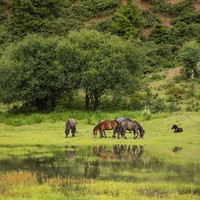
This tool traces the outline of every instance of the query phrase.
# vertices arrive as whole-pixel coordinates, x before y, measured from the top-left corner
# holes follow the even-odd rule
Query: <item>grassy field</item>
[[[200,144],[200,112],[184,112],[166,113],[154,115],[147,121],[141,112],[133,113],[124,111],[116,113],[98,113],[88,114],[75,112],[71,113],[35,114],[27,116],[19,115],[1,115],[0,120],[1,120],[0,127],[1,131],[0,136],[0,161],[4,163],[14,159],[21,158],[26,158],[31,156],[31,158],[54,157],[53,152],[48,149],[63,149],[67,146],[73,146],[82,147],[106,145],[108,146],[119,145],[133,145],[142,146],[146,149],[142,158],[143,163],[147,163],[150,168],[138,167],[133,170],[129,170],[125,169],[117,172],[114,178],[105,176],[107,168],[102,164],[107,163],[118,162],[121,167],[120,161],[99,158],[100,166],[105,172],[96,178],[80,177],[70,177],[52,176],[39,182],[36,172],[26,169],[7,170],[1,167],[0,170],[0,199],[87,199],[180,199],[200,199]],[[128,140],[112,138],[112,131],[107,132],[107,138],[92,138],[92,129],[98,122],[99,118],[113,119],[118,116],[127,116],[139,121],[146,131],[144,139],[133,139],[133,134],[127,133]],[[64,130],[65,128],[65,119],[72,115],[78,118],[77,130],[78,130],[76,137],[71,137],[65,138]],[[156,172],[151,165],[150,158],[159,158],[158,162],[163,162],[162,168]],[[183,128],[183,133],[177,134],[173,133],[171,127],[175,123]],[[171,150],[175,147],[182,147],[182,151],[175,153]]]

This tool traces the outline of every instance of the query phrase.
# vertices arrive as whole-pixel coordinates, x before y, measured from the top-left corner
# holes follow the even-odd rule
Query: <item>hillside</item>
[[[52,37],[64,37],[72,31],[78,31],[85,28],[88,30],[95,30],[103,34],[109,34],[117,36],[126,41],[130,41],[135,46],[143,53],[145,59],[140,63],[142,70],[140,81],[141,86],[139,94],[126,98],[127,105],[124,107],[134,109],[142,109],[149,104],[153,111],[178,110],[183,109],[194,111],[200,110],[200,106],[198,102],[199,95],[199,67],[193,66],[195,74],[188,72],[188,74],[183,70],[184,64],[181,60],[179,55],[184,46],[190,45],[191,40],[195,47],[199,45],[200,19],[200,0],[98,0],[53,0],[40,2],[33,0],[27,2],[12,0],[0,0],[1,5],[0,10],[0,58],[4,53],[6,47],[21,41],[28,35],[37,34],[45,38]],[[102,107],[105,108],[105,102],[110,101],[112,98],[103,96]],[[115,103],[119,97],[113,97]],[[200,62],[197,57],[196,63]],[[194,76],[194,79],[189,79]],[[123,98],[118,101],[123,101]],[[80,96],[84,99],[86,97]]]

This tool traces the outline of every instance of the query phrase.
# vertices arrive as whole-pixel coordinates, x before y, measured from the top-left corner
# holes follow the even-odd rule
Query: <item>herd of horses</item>
[[[120,139],[120,137],[125,137],[123,138],[127,139],[126,134],[127,129],[129,132],[133,131],[134,137],[134,139],[138,138],[139,135],[141,137],[139,138],[144,138],[145,131],[139,122],[129,119],[131,118],[121,117],[117,117],[116,119],[112,120],[100,120],[98,124],[93,128],[93,137],[96,137],[99,131],[100,137],[100,138],[107,137],[106,134],[106,130],[113,130],[113,134],[112,137],[115,138],[117,133],[117,138]],[[71,129],[72,137],[76,136],[75,135],[76,131],[76,125],[77,123],[75,119],[73,118],[71,118],[66,121],[65,136],[67,138]],[[178,133],[183,131],[183,129],[178,127],[175,123],[172,127],[172,131],[173,129],[175,133]]]
[[[118,140],[121,137],[125,137],[123,138],[127,139],[126,134],[127,129],[129,132],[133,131],[135,140],[140,134],[141,139],[142,137],[143,139],[145,132],[145,131],[138,121],[132,120],[130,118],[120,117],[115,118],[117,119],[111,120],[100,120],[98,124],[94,127],[93,132],[93,136],[96,137],[99,131],[100,137],[100,138],[105,137],[106,139],[106,130],[113,130],[113,134],[112,137],[115,138],[117,133]],[[76,136],[75,135],[76,131],[76,125],[77,123],[75,119],[73,118],[66,120],[65,137],[67,138],[71,129],[72,137]]]

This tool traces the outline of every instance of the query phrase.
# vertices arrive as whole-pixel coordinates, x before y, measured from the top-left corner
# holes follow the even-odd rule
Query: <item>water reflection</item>
[[[137,162],[141,159],[144,152],[144,146],[140,145],[141,146],[133,145],[118,145],[120,144],[113,146],[112,150],[108,149],[110,148],[106,148],[106,145],[100,145],[99,147],[95,146],[97,145],[93,146],[93,153],[97,156],[104,159],[117,159],[126,161],[131,162]]]
[[[176,147],[172,148],[172,152],[173,152],[175,153],[180,151],[184,148],[182,147],[174,146]]]
[[[65,146],[65,148],[66,160],[73,160],[71,161],[75,160],[75,157],[76,147],[72,145],[73,146]]]
[[[100,164],[98,160],[97,161],[91,162],[87,162],[85,163],[84,172],[84,177],[91,178],[97,178],[100,174]]]
[[[45,147],[45,151],[41,147],[41,153],[39,147],[37,147],[37,151],[31,152],[27,155],[19,156],[16,155],[6,159],[0,159],[0,172],[6,172],[16,170],[28,170],[36,173],[40,182],[44,181],[45,178],[56,177],[82,177],[103,179],[133,181],[145,181],[150,180],[150,176],[152,173],[152,177],[158,173],[158,179],[166,181],[194,182],[195,181],[200,184],[200,166],[198,160],[183,160],[186,162],[178,162],[182,159],[182,155],[176,152],[182,151],[183,147],[178,147],[176,146],[170,149],[166,147],[170,157],[172,151],[176,153],[173,162],[169,162],[167,155],[163,156],[161,153],[157,154],[156,153],[152,154],[151,147],[140,145],[133,145],[117,144],[112,146],[102,145],[84,146],[85,147],[69,145],[63,147],[57,146],[50,146],[49,148]]]

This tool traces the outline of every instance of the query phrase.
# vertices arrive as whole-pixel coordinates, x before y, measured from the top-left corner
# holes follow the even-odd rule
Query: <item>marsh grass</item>
[[[38,160],[41,162],[47,162],[46,158],[52,159],[57,151],[73,150],[78,151],[80,146],[85,148],[83,148],[76,159],[82,164],[95,165],[95,163],[106,164],[101,166],[102,173],[98,179],[72,177],[64,178],[60,176],[45,178],[42,181],[38,179],[37,174],[28,170],[19,170],[9,169],[0,172],[0,193],[1,199],[38,199],[36,200],[45,199],[78,199],[82,200],[91,199],[125,199],[153,199],[157,200],[164,199],[178,200],[199,199],[200,195],[200,183],[199,179],[200,165],[200,112],[194,112],[161,113],[157,115],[153,115],[150,120],[145,120],[141,112],[132,113],[128,111],[109,113],[104,112],[92,113],[78,113],[78,111],[71,112],[58,112],[46,114],[20,115],[19,116],[0,114],[0,126],[1,130],[0,137],[0,158],[1,162],[7,162],[7,166],[17,165],[18,157],[25,159]],[[127,133],[128,140],[122,139],[112,139],[112,131],[107,131],[107,138],[92,138],[92,130],[94,126],[102,118],[112,119],[118,116],[126,116],[138,120],[146,130],[145,139],[133,139],[133,134]],[[141,161],[135,165],[135,169],[131,170],[122,167],[131,165],[127,161],[122,162],[110,157],[111,153],[111,149],[109,149],[103,158],[91,156],[90,150],[87,146],[100,145],[112,146],[116,144],[144,146],[145,151]],[[78,122],[77,127],[78,132],[76,137],[64,138],[65,120],[69,117],[77,117]],[[171,126],[175,123],[179,125],[185,130],[180,134],[172,133]],[[12,119],[20,118],[22,121],[21,125],[11,125]],[[116,171],[111,172],[106,163],[117,166]],[[173,147],[183,147],[181,151],[177,152],[173,152]],[[37,117],[43,120],[38,123],[33,123]],[[156,166],[161,167],[156,171],[154,170]],[[75,165],[78,171],[79,165]],[[141,168],[142,165],[147,167]]]
[[[199,199],[199,188],[192,184],[179,184],[159,182],[145,182],[141,183],[133,182],[123,182],[123,184],[120,182],[95,180],[91,179],[83,178],[78,179],[73,177],[69,178],[55,177],[46,179],[41,185],[37,180],[36,174],[32,173],[28,171],[12,171],[7,173],[1,173],[0,177],[1,199],[67,199],[81,199],[79,200],[94,199],[132,199],[133,196],[135,200],[136,199],[181,199],[181,200],[190,198],[194,199]]]

